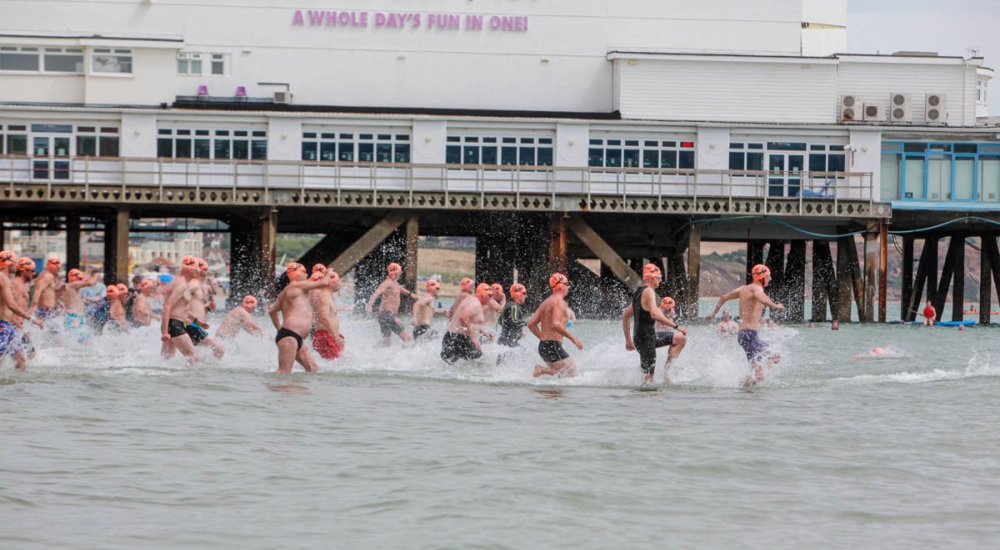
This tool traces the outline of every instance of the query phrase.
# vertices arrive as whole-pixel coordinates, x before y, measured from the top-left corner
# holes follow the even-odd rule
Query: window
[[[93,56],[93,65],[92,69],[94,73],[128,74],[132,74],[132,53],[130,49],[95,48]]]
[[[212,54],[211,67],[211,75],[224,76],[225,74],[225,54]]]
[[[76,156],[107,157],[119,157],[119,129],[114,127],[109,127],[77,126],[75,138],[76,140]]]
[[[846,160],[843,145],[810,144],[799,142],[778,142],[756,143],[730,142],[729,165],[730,170],[743,171],[760,171],[765,170],[765,156],[772,153],[780,155],[787,154],[795,159],[789,161],[791,165],[797,158],[806,157],[807,167],[810,172],[840,172],[845,171]]]
[[[694,141],[663,141],[651,138],[639,139],[605,139],[593,138],[589,140],[588,165],[592,167],[616,167],[655,169],[694,169]]]
[[[337,132],[329,131],[327,132],[304,132],[302,144],[302,160],[317,160],[325,162],[336,162],[410,163],[410,134]]]
[[[40,59],[39,48],[35,47],[24,47],[0,46],[0,70],[7,71],[39,71],[40,65]]]
[[[178,158],[187,159],[191,158],[223,160],[231,159],[238,160],[265,160],[267,156],[266,130],[250,130],[244,129],[236,130],[220,129],[212,131],[203,129],[198,130],[162,128],[158,129],[157,154],[158,158]]]
[[[27,129],[26,125],[7,125],[5,129],[0,125],[0,152],[6,155],[26,155],[28,142]]]
[[[177,57],[177,73],[183,75],[202,75],[202,58],[201,54],[195,53],[179,53]]]
[[[480,136],[476,135],[456,136],[447,137],[446,163],[451,164],[494,166],[500,165],[507,166],[551,166],[553,162],[553,137],[528,137]]]
[[[44,72],[74,73],[79,74],[83,73],[83,48],[47,48],[43,49]]]

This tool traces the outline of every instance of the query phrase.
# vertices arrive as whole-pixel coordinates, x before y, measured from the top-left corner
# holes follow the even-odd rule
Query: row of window
[[[350,162],[410,163],[410,134],[386,134],[339,132],[304,132],[301,153],[302,160],[331,162],[335,161]]]
[[[31,146],[30,155],[38,157],[50,156],[65,157],[73,156],[88,157],[118,157],[120,153],[118,127],[79,126],[56,124],[31,124],[30,128],[31,136],[30,142]],[[0,153],[7,155],[29,155],[29,125],[0,125]]]
[[[546,137],[475,136],[447,136],[446,164],[481,165],[535,166],[553,166],[553,139]]]
[[[84,48],[75,47],[0,46],[0,71],[39,72],[70,74],[82,74],[84,70]],[[91,55],[91,71],[95,73],[132,74],[132,53],[131,49],[109,48],[93,48]]]
[[[267,149],[266,130],[245,130],[165,129],[160,128],[158,132],[157,147],[158,158],[205,159],[225,160],[229,159],[246,160],[267,160]]]
[[[807,165],[810,172],[842,172],[846,170],[845,145],[810,144],[799,142],[782,142],[748,143],[734,142],[730,144],[729,165],[730,170],[762,171],[775,169],[793,171],[804,171]],[[766,157],[774,157],[771,161],[765,162]]]
[[[608,167],[682,169],[693,169],[695,162],[694,141],[664,141],[648,139],[623,140],[619,139],[590,139],[588,153],[588,166],[593,167]]]
[[[881,167],[881,200],[973,201],[1000,202],[1000,145],[995,144],[943,143],[889,143],[884,143]]]
[[[200,76],[204,74],[203,70],[206,65],[209,70],[209,75],[216,76],[226,76],[226,64],[227,56],[224,54],[214,54],[194,53],[184,52],[177,55],[177,73],[181,75],[189,75]]]

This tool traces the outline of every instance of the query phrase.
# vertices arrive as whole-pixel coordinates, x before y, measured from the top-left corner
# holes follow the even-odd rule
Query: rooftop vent
[[[892,54],[892,56],[907,57],[937,57],[939,56],[938,52],[909,51],[897,51]]]

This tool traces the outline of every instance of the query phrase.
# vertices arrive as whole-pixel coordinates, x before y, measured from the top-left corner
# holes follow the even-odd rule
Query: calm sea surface
[[[781,349],[784,359],[760,387],[740,389],[748,365],[734,340],[720,340],[709,327],[695,327],[674,373],[680,384],[653,392],[639,392],[638,355],[625,352],[618,322],[580,322],[575,328],[586,350],[570,349],[583,374],[574,380],[532,380],[535,340],[527,338],[524,349],[497,367],[493,348],[484,364],[443,365],[437,343],[409,350],[372,350],[377,324],[344,320],[349,356],[321,366],[320,374],[277,375],[274,343],[241,336],[223,359],[189,369],[178,359],[162,363],[156,330],[97,338],[90,347],[46,347],[22,375],[7,361],[0,369],[0,549],[352,548],[706,548],[773,549],[832,548],[997,548],[1000,544],[1000,344],[997,328],[949,329],[902,326],[784,327],[761,334]],[[851,358],[877,346],[888,349],[884,356]]]

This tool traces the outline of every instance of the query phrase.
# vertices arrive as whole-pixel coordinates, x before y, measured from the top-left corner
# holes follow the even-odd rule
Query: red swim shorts
[[[313,334],[312,341],[313,349],[323,358],[329,360],[336,359],[340,357],[342,349],[338,344],[335,339],[328,331],[318,330]]]

